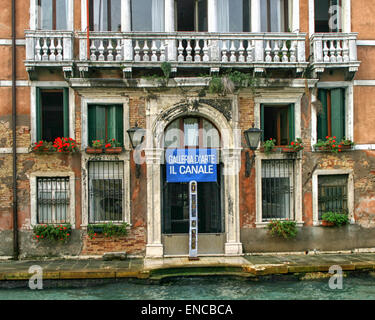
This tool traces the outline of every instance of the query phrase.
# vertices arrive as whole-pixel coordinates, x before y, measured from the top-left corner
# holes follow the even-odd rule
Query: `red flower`
[[[294,142],[291,142],[291,145],[294,145]]]
[[[111,144],[109,143],[104,146],[107,148],[111,147]]]

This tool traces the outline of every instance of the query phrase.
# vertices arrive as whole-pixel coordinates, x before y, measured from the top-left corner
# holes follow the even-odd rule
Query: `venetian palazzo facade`
[[[119,251],[149,257],[188,255],[189,208],[187,183],[167,183],[164,157],[167,148],[215,148],[218,153],[218,178],[216,183],[198,183],[199,222],[198,237],[198,255],[241,255],[247,253],[355,250],[375,248],[375,133],[374,98],[375,72],[373,63],[375,34],[372,24],[375,14],[375,3],[363,0],[35,0],[21,1],[1,0],[0,25],[0,194],[0,253],[3,257],[68,256],[90,256]],[[33,238],[33,227],[40,224],[56,224],[71,223],[73,231],[68,243],[36,242]],[[58,137],[69,137],[77,142],[80,151],[73,153],[35,152],[32,147],[38,141],[53,141]],[[130,224],[127,237],[107,238],[99,235],[92,240],[87,234],[88,226],[108,222]],[[287,240],[270,237],[265,226],[273,219],[296,221],[299,233],[295,239]],[[313,146],[328,136],[355,141],[355,146],[338,153],[320,151]],[[322,227],[322,214],[326,211],[344,212],[349,216],[350,224],[341,228]],[[93,141],[115,139],[122,148],[120,154],[90,153]],[[264,130],[258,148],[253,152],[245,142],[244,131],[253,127]],[[134,150],[127,131],[136,126],[147,131],[141,150]],[[296,153],[284,152],[282,148],[298,138],[302,140],[305,149]],[[270,154],[264,153],[263,142],[271,138],[276,142],[276,149]],[[240,77],[243,82],[222,84],[230,75]],[[12,30],[12,12],[16,19]]]

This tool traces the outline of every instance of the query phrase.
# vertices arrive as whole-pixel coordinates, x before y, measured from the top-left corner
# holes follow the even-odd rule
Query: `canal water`
[[[124,281],[93,286],[54,288],[47,288],[40,290],[32,290],[28,288],[6,289],[0,289],[0,300],[78,300],[167,300],[200,300],[204,299],[215,300],[266,300],[270,299],[275,300],[339,300],[352,299],[371,300],[375,299],[375,278],[368,275],[355,275],[343,279],[343,289],[330,289],[328,279],[312,280],[265,280],[253,281],[233,278],[211,277],[175,278],[160,284],[153,284],[130,281]]]

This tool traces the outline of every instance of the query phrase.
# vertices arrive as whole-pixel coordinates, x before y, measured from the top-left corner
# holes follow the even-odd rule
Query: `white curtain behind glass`
[[[53,0],[42,0],[39,9],[39,27],[44,30],[53,30]],[[68,4],[68,0],[56,0],[56,30],[67,30],[67,18]]]
[[[53,15],[52,6],[52,0],[43,0],[41,1],[40,12],[40,28],[44,30],[52,30],[52,24],[53,18],[52,13]]]
[[[217,10],[218,18],[218,31],[221,32],[229,32],[229,0],[217,0],[217,4],[218,12]]]
[[[281,16],[282,12],[281,12],[283,7],[282,4],[282,0],[272,0],[270,1],[271,9],[270,17],[271,23],[271,32],[281,32],[282,28],[281,27]]]
[[[105,26],[105,20],[107,20],[103,18],[107,16],[107,11],[106,0],[95,0],[93,1],[94,9],[94,31],[107,31],[108,25],[107,27],[107,23]]]
[[[164,31],[164,0],[152,0],[152,31],[156,32],[160,32]]]

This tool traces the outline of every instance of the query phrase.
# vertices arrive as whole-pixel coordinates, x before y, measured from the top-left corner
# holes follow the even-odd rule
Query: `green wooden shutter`
[[[264,106],[265,105],[261,104],[260,109],[260,118],[262,133],[261,141],[265,142],[264,141],[264,129],[265,131],[264,124]]]
[[[120,105],[119,104],[116,108],[116,138],[119,143],[123,146],[124,142],[123,140],[124,140],[123,121],[123,107]]]
[[[325,140],[325,138],[328,134],[327,112],[327,90],[325,89],[319,89],[318,94],[318,98],[322,105],[322,109],[320,113],[317,116],[317,138],[323,140]]]
[[[41,92],[40,88],[36,88],[36,140],[39,141],[41,140],[42,136],[42,109]]]
[[[116,106],[111,106],[107,107],[107,126],[108,140],[115,139],[117,140],[116,133]]]
[[[332,136],[336,136],[336,141],[340,141],[344,138],[345,134],[345,90],[341,88],[336,89],[331,89],[331,113],[332,121],[331,119],[332,131]]]
[[[123,109],[121,105],[117,105],[109,107],[108,108],[108,123],[107,121],[108,129],[108,138],[109,140],[114,138],[117,141],[123,145]]]
[[[288,114],[289,118],[289,144],[293,141],[295,140],[295,119],[294,104],[290,104],[289,106],[289,110]]]
[[[64,88],[63,95],[63,118],[64,124],[63,122],[64,130],[64,137],[68,137],[70,136],[69,131],[69,88]]]
[[[106,108],[102,106],[89,106],[88,111],[88,144],[91,145],[93,140],[105,140],[105,132],[106,134],[105,126]]]

